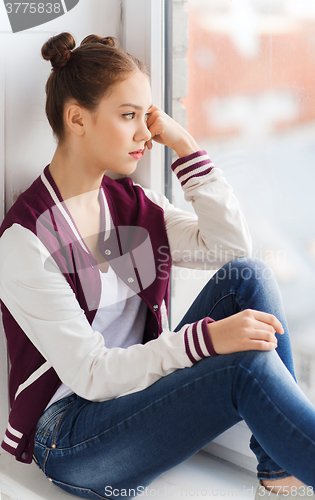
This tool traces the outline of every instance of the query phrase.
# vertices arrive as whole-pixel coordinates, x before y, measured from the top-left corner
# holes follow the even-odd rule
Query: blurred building
[[[188,52],[189,70],[188,93],[183,102],[187,110],[189,131],[197,138],[261,137],[289,127],[293,127],[315,120],[315,3],[311,1],[291,2],[293,1],[239,0],[235,2],[220,0],[191,0],[186,4],[190,14],[190,40]]]
[[[279,282],[292,334],[296,337],[302,333],[315,334],[315,109],[315,1],[309,0],[188,0],[185,5],[189,15],[189,39],[186,64],[188,77],[187,94],[181,100],[187,112],[187,127],[201,147],[206,149],[216,165],[222,168],[227,179],[231,183],[245,213],[253,239],[254,256],[262,258],[272,267]],[[174,202],[183,209],[191,210],[189,204],[184,202],[180,187],[174,179]],[[174,77],[183,84],[184,64],[183,56]],[[176,85],[176,98],[180,89]],[[185,287],[186,295],[190,291]]]

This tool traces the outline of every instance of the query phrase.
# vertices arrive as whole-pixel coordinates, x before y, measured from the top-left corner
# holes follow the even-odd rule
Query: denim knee
[[[273,272],[269,265],[262,260],[257,258],[244,258],[246,257],[233,260],[223,266],[215,276],[216,284],[225,282],[229,284],[230,290],[237,294],[239,303],[242,308],[249,308],[258,309],[264,311],[266,307],[269,309],[271,304],[281,302],[280,291]]]
[[[267,280],[274,280],[274,276],[273,272],[271,268],[266,262],[261,259],[257,258],[242,257],[233,260],[223,266],[220,270],[224,274],[231,279],[254,280],[263,282]]]

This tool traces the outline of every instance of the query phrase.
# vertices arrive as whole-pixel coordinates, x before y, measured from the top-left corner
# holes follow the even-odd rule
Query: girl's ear
[[[85,131],[85,111],[78,103],[73,103],[66,106],[64,118],[65,122],[65,127],[77,135],[80,136],[84,135]]]

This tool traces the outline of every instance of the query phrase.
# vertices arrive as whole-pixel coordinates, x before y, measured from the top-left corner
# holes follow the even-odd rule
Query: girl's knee
[[[245,369],[247,373],[254,377],[257,382],[266,384],[266,386],[274,387],[274,386],[278,380],[279,387],[284,383],[289,383],[293,388],[296,384],[296,382],[280,358],[276,350],[266,351],[253,351],[244,352],[239,365],[241,369]]]
[[[249,279],[253,278],[258,279],[269,279],[274,277],[273,272],[270,266],[266,262],[261,259],[257,258],[247,258],[238,258],[226,264],[230,272],[235,272],[235,274],[244,279]]]
[[[237,258],[222,266],[215,276],[218,283],[226,280],[236,282],[251,282],[263,284],[267,282],[274,282],[274,275],[272,270],[268,264],[259,258]]]

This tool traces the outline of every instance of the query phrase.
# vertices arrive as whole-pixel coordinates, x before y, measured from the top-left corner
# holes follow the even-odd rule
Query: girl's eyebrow
[[[138,105],[131,103],[127,103],[120,105],[119,108],[124,107],[132,107],[137,110],[142,110],[142,107]],[[153,105],[152,103],[148,109],[149,111],[153,106]]]

